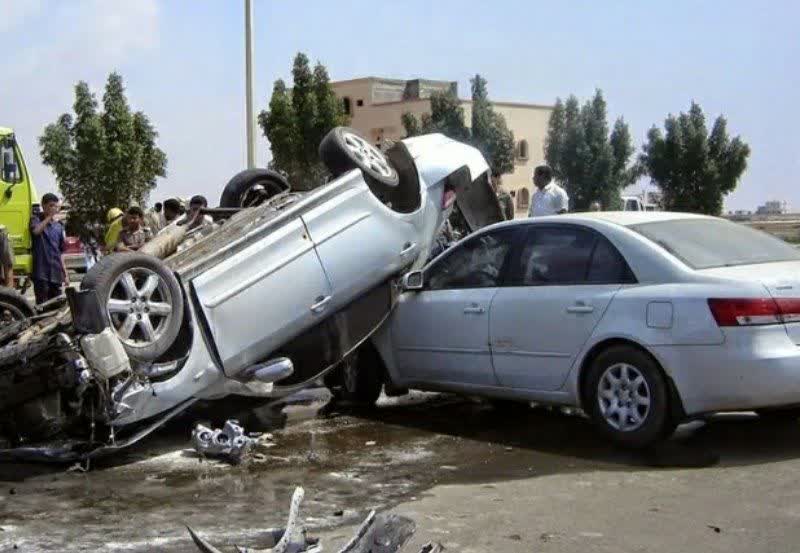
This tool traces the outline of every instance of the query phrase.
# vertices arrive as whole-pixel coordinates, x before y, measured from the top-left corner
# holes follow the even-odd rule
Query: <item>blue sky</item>
[[[458,81],[462,95],[468,92],[468,79],[477,72],[487,77],[492,99],[548,103],[573,93],[585,99],[597,88],[604,90],[612,118],[624,114],[638,145],[652,124],[662,123],[665,115],[687,109],[692,98],[700,103],[710,118],[725,114],[731,133],[740,134],[753,148],[748,171],[725,205],[730,209],[752,209],[767,199],[783,199],[800,212],[800,108],[797,101],[800,84],[800,2],[776,1],[762,3],[730,1],[644,3],[635,1],[571,2],[439,0],[307,1],[254,0],[256,37],[256,109],[265,108],[274,79],[288,77],[293,56],[299,50],[326,64],[334,80],[371,75],[404,78],[421,77]],[[0,0],[0,33],[5,39],[0,125],[15,127],[40,191],[55,189],[53,174],[39,162],[37,140],[45,124],[71,108],[73,83],[85,79],[99,94],[107,73],[117,69],[124,76],[131,105],[148,113],[161,135],[159,143],[169,156],[168,178],[161,182],[154,198],[203,192],[214,202],[226,180],[245,165],[244,121],[243,0],[133,0],[114,2],[99,0]],[[259,138],[259,163],[269,160],[267,142]]]

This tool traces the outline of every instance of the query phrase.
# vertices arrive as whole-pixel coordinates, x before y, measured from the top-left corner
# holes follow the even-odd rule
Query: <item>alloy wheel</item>
[[[167,283],[155,272],[145,268],[132,268],[122,273],[113,283],[107,305],[108,316],[121,341],[130,347],[145,347],[155,342],[166,332],[173,314],[173,299]]]
[[[617,363],[608,367],[601,376],[597,389],[597,395],[600,411],[606,423],[613,428],[622,432],[631,432],[641,427],[647,419],[650,412],[652,395],[646,380],[640,370],[634,366],[626,363]]]
[[[394,172],[387,159],[381,151],[358,135],[344,131],[342,134],[342,139],[349,151],[360,161],[367,167],[383,177],[389,178],[393,176]]]

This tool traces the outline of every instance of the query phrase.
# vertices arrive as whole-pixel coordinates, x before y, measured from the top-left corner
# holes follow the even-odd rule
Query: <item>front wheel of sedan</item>
[[[178,280],[168,267],[158,258],[140,253],[124,252],[106,256],[93,266],[81,282],[81,290],[96,290],[102,305],[106,308],[108,319],[129,356],[139,361],[153,361],[169,350],[179,333],[182,325],[184,309],[183,298]]]
[[[599,354],[590,366],[584,394],[584,407],[600,430],[615,442],[626,447],[641,448],[651,445],[664,438],[675,429],[670,415],[668,387],[664,376],[655,361],[641,350],[627,346],[613,346]]]

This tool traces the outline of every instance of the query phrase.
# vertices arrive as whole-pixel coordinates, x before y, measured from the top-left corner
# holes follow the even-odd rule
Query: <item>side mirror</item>
[[[424,285],[424,277],[422,271],[413,271],[408,273],[403,277],[402,282],[404,290],[422,290]]]

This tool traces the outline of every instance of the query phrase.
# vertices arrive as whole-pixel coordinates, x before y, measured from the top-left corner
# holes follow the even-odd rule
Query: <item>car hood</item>
[[[414,161],[420,175],[429,188],[437,185],[445,178],[466,167],[463,178],[457,179],[455,188],[456,202],[467,223],[472,231],[497,222],[504,221],[504,217],[497,197],[492,188],[489,178],[489,167],[484,157],[478,149],[440,134],[430,134],[402,140]]]

